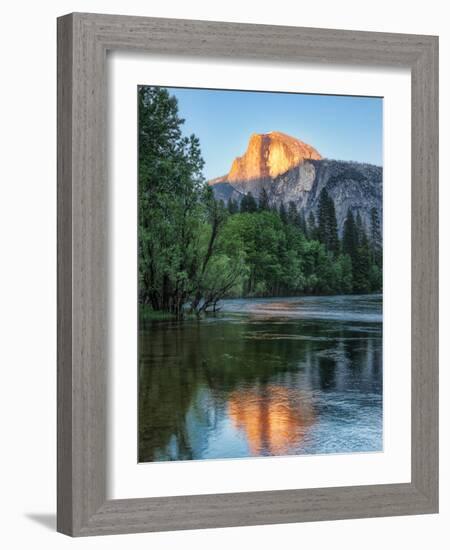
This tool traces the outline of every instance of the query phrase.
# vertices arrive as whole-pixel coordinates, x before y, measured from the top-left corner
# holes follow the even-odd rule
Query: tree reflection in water
[[[177,322],[164,321],[151,323],[141,328],[139,343],[139,461],[181,460],[337,452],[374,451],[382,449],[382,353],[381,324],[368,317],[369,321],[346,319],[335,320],[272,317],[274,305],[270,304],[264,315],[226,313],[206,320]]]

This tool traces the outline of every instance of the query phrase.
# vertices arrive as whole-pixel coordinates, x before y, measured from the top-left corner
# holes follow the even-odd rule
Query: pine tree
[[[227,207],[229,213],[232,214],[236,214],[239,210],[239,206],[236,200],[234,200],[231,196],[228,200]]]
[[[340,249],[340,244],[338,235],[336,215],[335,211],[335,207],[333,199],[329,196],[328,205],[328,229],[329,233],[328,242],[328,248],[335,256],[339,253]]]
[[[358,236],[357,229],[352,211],[349,208],[347,215],[344,225],[342,245],[343,253],[348,254],[353,261],[356,256],[358,245]]]
[[[365,293],[371,291],[371,283],[370,279],[371,269],[369,243],[364,230],[361,235],[361,241],[357,249],[356,254],[352,262],[353,288],[354,292]]]
[[[319,196],[318,215],[318,237],[320,242],[325,245],[326,249],[337,255],[339,251],[339,243],[334,203],[333,199],[329,196],[325,188],[323,188]]]
[[[270,210],[270,205],[269,196],[265,188],[262,188],[259,194],[258,205],[258,209],[261,211],[266,211]]]
[[[362,243],[363,233],[365,233],[365,229],[364,226],[359,210],[356,212],[355,222],[357,233],[358,245]]]
[[[298,213],[296,205],[294,201],[289,201],[288,208],[287,216],[288,220],[289,223],[297,227],[299,227],[299,213]]]
[[[328,195],[324,187],[319,196],[319,200],[317,212],[318,214],[318,227],[317,232],[319,241],[323,244],[326,244],[327,240],[327,221]]]
[[[279,214],[281,219],[284,224],[288,223],[288,215],[285,206],[283,202],[281,202],[279,209]]]
[[[304,214],[303,209],[301,209],[298,214],[298,222],[300,231],[302,232],[305,237],[305,238],[309,238],[307,226]]]
[[[379,214],[377,209],[373,207],[370,213],[371,224],[370,228],[371,248],[371,256],[372,261],[377,267],[381,268],[382,264],[382,238],[381,231]]]
[[[257,204],[255,199],[251,193],[247,191],[247,194],[242,198],[240,206],[240,212],[243,213],[247,212],[248,213],[253,213],[257,211]]]
[[[317,240],[318,236],[317,233],[317,229],[315,216],[313,212],[311,211],[308,217],[308,221],[307,225],[308,235],[309,239],[313,240]]]

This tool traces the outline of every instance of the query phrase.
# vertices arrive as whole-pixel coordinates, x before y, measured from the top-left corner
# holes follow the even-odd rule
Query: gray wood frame
[[[219,527],[430,513],[438,512],[438,71],[438,37],[364,32],[75,13],[58,18],[58,486],[57,527],[59,531],[74,536]],[[106,406],[108,315],[107,291],[108,201],[105,136],[106,120],[106,51],[124,49],[163,54],[256,59],[279,61],[400,66],[410,67],[412,75],[412,482],[399,484],[119,500],[106,500]]]

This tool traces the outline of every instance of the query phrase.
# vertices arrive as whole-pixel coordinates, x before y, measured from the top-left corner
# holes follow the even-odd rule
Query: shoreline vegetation
[[[338,234],[334,202],[323,188],[316,215],[311,214],[307,220],[294,203],[272,205],[264,188],[256,198],[248,192],[239,203],[230,199],[227,204],[216,200],[202,173],[204,165],[198,138],[194,135],[185,138],[182,133],[183,119],[179,118],[177,101],[165,88],[139,87],[139,218],[138,231],[139,253],[139,317],[148,320],[182,319],[188,316],[200,317],[205,314],[217,312],[220,299],[345,294],[364,294],[382,291],[382,246],[380,222],[377,210],[372,209],[370,227],[365,227],[358,213],[348,211],[342,234]]]
[[[300,294],[285,296],[277,296],[275,297],[269,296],[235,297],[237,296],[222,298],[217,306],[216,311],[206,311],[207,316],[219,316],[222,312],[223,301],[246,300],[251,299],[257,301],[274,298],[281,301],[286,300],[318,297],[316,298],[338,298],[348,296],[363,298],[367,296],[374,297],[379,296],[379,291],[374,291],[369,293],[335,294]],[[140,322],[166,321],[189,320],[201,320],[203,317],[197,315],[187,309],[182,318],[178,317],[173,313],[153,310],[150,305],[143,304],[139,304],[139,308],[138,313]]]

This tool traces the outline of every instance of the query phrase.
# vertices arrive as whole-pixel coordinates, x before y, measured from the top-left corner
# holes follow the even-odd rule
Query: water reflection
[[[170,322],[155,322],[141,328],[139,343],[140,352],[139,375],[139,461],[179,460],[337,452],[374,451],[382,449],[382,364],[381,301],[379,297],[335,297],[300,299],[247,301],[239,300],[227,302],[219,316],[200,321]]]
[[[270,386],[249,390],[251,391],[238,390],[230,394],[228,406],[228,413],[236,428],[243,431],[248,442],[250,453],[255,456],[267,456],[289,454],[290,450],[300,445],[308,428],[313,423],[314,413],[310,396],[301,396],[295,391],[282,386]]]

